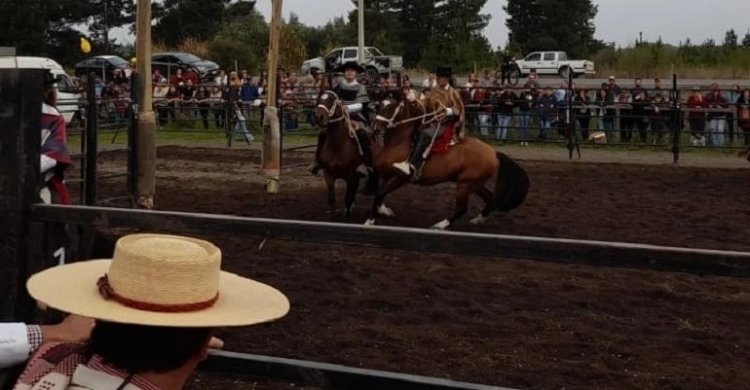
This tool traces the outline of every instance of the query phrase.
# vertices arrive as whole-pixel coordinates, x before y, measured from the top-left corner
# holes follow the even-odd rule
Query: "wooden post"
[[[151,0],[138,0],[137,7],[136,38],[138,83],[136,92],[139,104],[138,108],[137,129],[138,133],[137,140],[137,191],[137,206],[151,210],[154,206],[156,162],[156,149],[155,140],[156,120],[152,104],[153,97],[152,88],[151,59]]]
[[[266,187],[268,193],[277,194],[279,190],[280,172],[280,140],[281,136],[280,125],[280,120],[277,107],[278,60],[279,44],[282,24],[281,23],[282,0],[272,0],[272,17],[270,35],[270,41],[268,59],[268,76],[267,103],[265,111],[263,151],[263,169],[267,179]]]
[[[24,302],[19,302],[19,297],[25,297],[25,283],[27,270],[26,259],[29,248],[41,244],[34,241],[40,237],[29,237],[27,229],[29,206],[39,200],[39,159],[41,139],[41,114],[43,83],[43,72],[39,70],[0,69],[0,98],[4,108],[0,112],[0,320],[6,321],[17,320],[21,307],[25,306]]]
[[[364,52],[365,42],[365,15],[364,0],[359,0],[358,3],[358,60],[359,64],[363,64],[365,60]]]

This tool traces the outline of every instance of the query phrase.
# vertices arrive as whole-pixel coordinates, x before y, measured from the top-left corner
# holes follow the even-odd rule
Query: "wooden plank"
[[[626,243],[458,232],[444,232],[422,229],[318,222],[238,217],[234,216],[161,211],[150,211],[74,206],[34,205],[31,216],[38,221],[93,224],[114,227],[134,227],[164,231],[230,234],[236,236],[258,236],[272,239],[414,251],[490,257],[505,259],[523,259],[565,264],[647,269],[652,270],[738,277],[750,277],[750,253],[742,252],[683,248]]]
[[[301,382],[305,384],[330,388],[342,388],[366,390],[372,389],[411,390],[500,390],[507,388],[454,381],[438,378],[364,369],[324,363],[220,351],[211,351],[208,360],[201,365],[200,370],[205,371],[225,373],[241,373],[247,375]]]

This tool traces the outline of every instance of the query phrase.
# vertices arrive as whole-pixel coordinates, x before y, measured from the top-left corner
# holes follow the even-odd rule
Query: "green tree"
[[[724,41],[723,46],[726,48],[736,48],[738,45],[738,36],[735,31],[734,29],[730,29],[730,30],[726,32]]]
[[[750,48],[750,31],[748,31],[744,37],[742,42],[742,46],[746,48]]]
[[[168,46],[174,46],[188,38],[192,38],[201,41],[206,41],[216,36],[228,23],[248,15],[248,13],[254,11],[254,1],[246,2],[232,2],[232,0],[166,0],[158,4],[154,13],[154,17],[157,21],[153,28],[153,39],[158,42],[162,42]]]
[[[435,11],[433,24],[434,28],[430,35],[427,47],[421,53],[419,66],[430,69],[441,65],[453,67],[455,71],[465,71],[471,69],[475,64],[480,67],[495,65],[491,46],[482,32],[489,22],[490,16],[480,13],[487,0],[446,0],[437,3]]]
[[[233,20],[223,26],[219,32],[210,40],[208,45],[209,57],[225,69],[234,68],[235,62],[240,69],[247,69],[254,72],[264,67],[264,61],[267,56],[269,33],[269,27],[262,15],[253,9],[249,14],[239,17],[233,17]]]
[[[78,50],[81,33],[71,26],[84,23],[91,17],[90,8],[87,2],[75,0],[27,0],[23,1],[1,1],[3,11],[0,15],[0,46],[11,46],[16,47],[18,55],[49,56],[66,65],[71,65],[83,58],[83,54]]]
[[[525,53],[541,50],[564,50],[572,57],[586,56],[598,48],[602,48],[604,44],[594,38],[595,29],[594,20],[599,8],[589,0],[509,0],[503,8],[510,17],[505,21],[509,31],[509,41],[521,49]]]

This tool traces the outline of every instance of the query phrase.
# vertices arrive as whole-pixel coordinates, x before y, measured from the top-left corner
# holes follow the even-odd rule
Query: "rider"
[[[448,67],[438,67],[436,74],[437,78],[437,85],[430,91],[426,106],[437,111],[438,116],[444,115],[444,119],[437,121],[434,125],[422,130],[419,135],[412,155],[408,161],[394,163],[393,167],[406,175],[410,175],[415,180],[419,179],[427,148],[432,144],[433,140],[438,138],[446,131],[458,131],[459,140],[463,138],[464,107],[459,92],[451,86],[452,69]]]
[[[42,139],[40,163],[40,170],[43,176],[45,185],[40,194],[45,203],[71,204],[71,199],[64,183],[64,170],[72,164],[67,148],[67,130],[64,118],[56,108],[57,94],[57,80],[49,71],[45,72],[41,124]]]
[[[343,72],[344,76],[333,89],[340,99],[342,104],[347,111],[352,122],[356,122],[359,125],[355,132],[362,149],[363,164],[358,167],[356,171],[367,177],[372,170],[372,157],[370,145],[370,136],[371,132],[370,121],[370,115],[372,108],[365,86],[358,82],[358,75],[365,70],[356,62],[347,62],[338,69]],[[311,173],[316,174],[320,168],[320,153],[326,138],[326,134],[324,130],[319,136],[317,145],[315,162],[310,168]]]

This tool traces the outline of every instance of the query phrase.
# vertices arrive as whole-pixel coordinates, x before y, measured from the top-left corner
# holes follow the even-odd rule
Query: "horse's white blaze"
[[[327,100],[329,97],[330,96],[326,93],[325,93],[321,95],[320,98],[322,100]]]
[[[450,221],[446,219],[439,222],[432,226],[432,229],[439,230],[443,230],[447,229],[450,225]]]
[[[471,224],[476,225],[481,225],[487,222],[487,218],[481,214],[475,218],[471,220],[470,221]]]
[[[369,219],[363,224],[366,226],[374,226],[375,224],[375,219]]]
[[[388,217],[395,217],[395,214],[393,210],[385,204],[382,204],[378,209],[378,213],[381,215]]]

